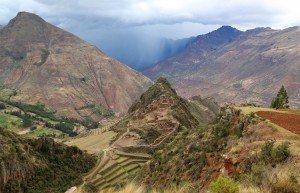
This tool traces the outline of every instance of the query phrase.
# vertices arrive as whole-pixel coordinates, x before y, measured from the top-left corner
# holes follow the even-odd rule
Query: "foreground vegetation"
[[[1,176],[0,177],[0,192],[26,192],[30,193],[61,192],[65,191],[71,187],[82,183],[82,174],[88,172],[94,165],[96,161],[95,157],[86,154],[75,146],[70,147],[54,142],[52,139],[43,137],[38,139],[29,139],[18,136],[0,127],[0,161],[2,166],[0,169]]]

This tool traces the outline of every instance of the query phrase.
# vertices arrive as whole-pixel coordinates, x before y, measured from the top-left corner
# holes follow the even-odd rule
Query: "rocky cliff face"
[[[32,103],[40,102],[45,104],[54,110],[57,110],[59,115],[68,116],[80,119],[91,118],[95,120],[101,119],[101,112],[105,109],[110,109],[119,114],[124,114],[135,99],[153,83],[146,77],[104,54],[100,50],[70,33],[64,31],[46,22],[38,16],[30,13],[21,12],[4,27],[0,32],[0,82],[2,85],[14,88],[18,91],[18,95],[11,99],[15,100]]]
[[[199,94],[214,97],[221,102],[231,102],[238,103],[253,102],[262,105],[269,106],[272,98],[283,84],[286,87],[291,100],[292,106],[300,106],[299,95],[300,97],[300,79],[298,75],[300,71],[299,58],[300,28],[296,27],[288,28],[284,30],[275,30],[268,28],[259,28],[242,32],[234,33],[234,29],[228,28],[227,33],[233,35],[229,38],[223,30],[218,30],[209,34],[202,36],[201,41],[197,42],[179,54],[160,63],[144,72],[145,74],[154,79],[161,75],[166,76],[180,95],[188,97]],[[222,44],[216,44],[212,35],[219,31],[219,38],[223,39]]]

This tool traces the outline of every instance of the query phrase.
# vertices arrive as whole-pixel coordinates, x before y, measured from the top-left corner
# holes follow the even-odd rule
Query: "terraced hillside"
[[[88,187],[92,187],[96,189],[101,190],[111,187],[117,186],[117,185],[122,183],[129,178],[133,178],[135,173],[140,170],[140,168],[152,157],[148,154],[142,153],[126,153],[111,147],[114,145],[110,145],[111,140],[115,137],[117,133],[110,131],[111,125],[107,125],[102,128],[97,129],[86,132],[85,134],[79,135],[70,140],[66,142],[67,145],[72,146],[74,145],[87,152],[96,154],[99,158],[98,162],[95,168],[90,171],[85,177],[84,183],[77,188],[76,192],[80,192]]]
[[[104,151],[99,167],[86,177],[86,181],[88,181],[90,185],[96,187],[101,190],[111,187],[117,186],[127,179],[133,178],[135,173],[140,170],[140,169],[152,156],[145,154],[138,153],[140,154],[134,153],[127,153],[111,150],[109,151]]]
[[[135,102],[130,109],[127,116],[121,120],[112,121],[102,128],[90,131],[80,135],[65,143],[68,145],[75,145],[82,149],[91,153],[95,153],[99,156],[99,160],[95,168],[90,171],[84,179],[84,183],[76,189],[77,192],[86,191],[90,192],[103,190],[109,187],[115,187],[135,177],[137,172],[146,164],[151,160],[154,152],[163,148],[167,144],[171,143],[180,130],[191,129],[214,120],[219,110],[218,104],[210,98],[194,97],[189,100],[183,99],[177,96],[176,91],[172,89],[170,85],[166,79],[160,78],[149,90],[144,93],[139,100]]]

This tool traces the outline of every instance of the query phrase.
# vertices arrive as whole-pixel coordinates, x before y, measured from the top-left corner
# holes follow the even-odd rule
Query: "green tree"
[[[288,97],[289,98],[286,90],[283,85],[278,92],[275,98],[274,97],[271,104],[271,108],[281,109],[288,108],[289,108],[289,101]]]

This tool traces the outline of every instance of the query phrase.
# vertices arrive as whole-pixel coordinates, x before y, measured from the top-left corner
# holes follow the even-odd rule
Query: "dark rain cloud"
[[[206,31],[210,30],[212,26],[229,25],[245,29],[261,26],[268,26],[276,28],[282,28],[298,24],[300,17],[298,13],[296,0],[225,0],[160,0],[25,0],[1,0],[0,5],[0,25],[5,24],[16,15],[18,11],[26,11],[35,13],[41,16],[46,20],[62,28],[77,34],[85,36],[88,38],[94,36],[91,32],[97,33],[101,33],[106,30],[124,30],[137,29],[144,32],[149,29],[160,36],[162,29],[162,34],[167,34],[168,26],[172,29],[176,26],[182,26],[174,34],[170,34],[171,37],[177,34],[178,37],[191,34],[198,34],[192,30],[200,30],[197,28],[202,28]],[[199,27],[188,28],[193,24],[198,24]]]

